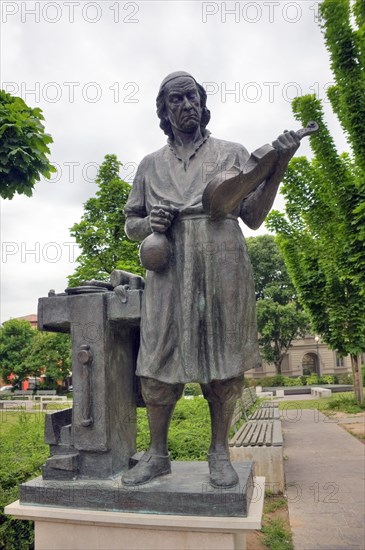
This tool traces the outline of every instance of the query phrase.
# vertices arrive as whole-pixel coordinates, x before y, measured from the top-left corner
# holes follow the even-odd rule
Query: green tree
[[[12,319],[5,322],[0,329],[0,367],[1,377],[7,382],[11,373],[15,377],[10,381],[14,386],[25,380],[28,376],[32,375],[32,371],[28,362],[28,360],[35,332],[30,323],[24,320]]]
[[[37,108],[33,109],[27,106],[21,98],[12,96],[0,89],[0,197],[7,199],[12,199],[15,193],[31,196],[36,182],[42,175],[47,178],[56,170],[49,162],[47,156],[50,152],[48,145],[53,142],[52,137],[44,132],[44,127],[40,120],[44,120],[41,109]]]
[[[365,141],[362,133],[365,123],[365,36],[364,32],[365,12],[364,2],[355,1],[353,8],[358,28],[352,28],[351,21],[350,0],[324,0],[321,6],[321,22],[336,84],[327,91],[333,110],[337,114],[352,150],[352,154],[338,154],[334,141],[325,123],[321,102],[313,96],[304,96],[293,101],[294,117],[305,125],[311,120],[317,120],[320,132],[310,137],[314,158],[310,161],[304,157],[293,159],[287,172],[282,190],[286,203],[286,213],[272,212],[267,221],[268,227],[277,232],[279,245],[301,302],[310,315],[313,327],[330,347],[343,355],[351,354],[356,399],[363,403],[363,396],[359,356],[365,349]]]
[[[84,206],[84,213],[80,222],[74,224],[70,230],[72,235],[81,249],[82,253],[77,259],[79,264],[74,273],[68,279],[70,286],[77,286],[83,281],[92,279],[107,280],[112,270],[117,268],[143,275],[144,271],[140,264],[138,254],[138,244],[128,240],[124,231],[125,218],[124,209],[131,187],[119,177],[119,170],[122,165],[115,155],[106,155],[104,161],[101,165],[97,177],[96,182],[99,188],[95,197],[88,199]]]
[[[250,258],[254,271],[254,275],[256,298],[258,300],[266,298],[270,298],[280,303],[285,304],[296,297],[296,292],[288,273],[283,256],[275,240],[274,236],[268,234],[259,236],[246,238],[246,241]]]
[[[281,374],[281,368],[282,362],[293,340],[299,336],[303,336],[309,329],[309,321],[308,316],[302,309],[296,298],[296,292],[288,274],[283,257],[272,235],[264,235],[247,239],[248,249],[254,273],[257,303],[257,317],[260,351],[264,360],[275,365],[278,374]]]
[[[71,366],[71,349],[70,336],[66,334],[61,334],[41,332],[32,328],[28,321],[17,319],[12,319],[5,322],[0,329],[0,371],[2,379],[7,380],[11,374],[15,377],[10,380],[13,385],[18,385],[29,377],[35,377],[44,376],[44,382],[47,386],[56,387],[58,380],[64,380],[68,377]]]
[[[43,380],[42,385],[48,389],[56,388],[60,381],[64,381],[70,376],[71,366],[71,342],[70,335],[66,334],[43,332],[37,331],[33,339],[27,363],[34,377],[43,375]]]

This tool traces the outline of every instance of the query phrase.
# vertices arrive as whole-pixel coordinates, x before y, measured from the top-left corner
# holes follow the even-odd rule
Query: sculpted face
[[[173,128],[185,133],[194,133],[200,125],[202,111],[199,93],[194,80],[188,77],[178,77],[167,84],[166,98],[165,101],[168,118]]]

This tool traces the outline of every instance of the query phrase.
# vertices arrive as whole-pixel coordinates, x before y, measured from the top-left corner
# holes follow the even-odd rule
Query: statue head
[[[206,106],[207,95],[203,87],[195,81],[192,75],[184,71],[178,71],[170,74],[162,81],[156,101],[157,110],[157,114],[160,119],[160,126],[164,133],[168,135],[170,139],[175,139],[169,114],[169,106],[165,103],[169,93],[181,89],[189,88],[192,94],[192,109],[200,118],[200,128],[202,135],[210,119],[210,112]],[[194,89],[196,92],[197,100],[193,96]],[[193,119],[190,124],[193,124]]]

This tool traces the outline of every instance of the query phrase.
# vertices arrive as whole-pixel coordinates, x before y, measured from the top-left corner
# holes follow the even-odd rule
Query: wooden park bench
[[[284,493],[283,440],[281,422],[279,414],[278,405],[272,402],[263,402],[257,409],[250,414],[242,415],[246,421],[236,432],[229,443],[231,460],[234,462],[253,461],[255,465],[255,474],[258,476],[265,476],[266,489],[270,489],[274,493]],[[247,395],[244,402],[248,402]]]
[[[257,402],[257,398],[256,393],[254,388],[245,388],[242,393],[241,397],[237,400],[234,411],[231,424],[232,427],[235,427],[240,421],[243,418],[247,420],[248,418],[248,414],[252,407]]]
[[[275,405],[273,404],[269,403],[267,404],[263,404],[255,411],[249,416],[248,420],[252,421],[257,420],[280,420],[279,411],[277,406],[266,406],[269,405]]]

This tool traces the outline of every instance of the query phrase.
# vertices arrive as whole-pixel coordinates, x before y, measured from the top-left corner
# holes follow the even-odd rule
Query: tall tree
[[[42,175],[49,178],[51,173],[57,171],[49,162],[47,156],[50,152],[48,145],[53,142],[52,137],[44,132],[44,127],[41,122],[44,118],[40,108],[33,109],[27,106],[21,98],[12,96],[0,89],[0,197],[7,199],[12,199],[15,193],[31,196],[36,182]]]
[[[337,114],[352,150],[352,154],[338,154],[334,141],[325,123],[321,102],[313,96],[304,96],[293,101],[294,117],[305,125],[310,120],[316,120],[320,128],[319,132],[310,138],[314,157],[311,162],[304,157],[293,159],[289,167],[282,189],[286,202],[286,214],[272,212],[268,219],[268,227],[277,232],[279,243],[300,300],[310,315],[313,327],[330,347],[343,355],[351,354],[356,399],[363,403],[363,395],[359,356],[365,349],[365,144],[363,133],[365,122],[365,9],[363,0],[354,2],[353,7],[358,28],[354,29],[350,22],[351,13],[349,0],[324,0],[321,6],[321,22],[336,84],[327,91],[333,110]]]
[[[84,213],[80,222],[73,225],[70,231],[83,253],[77,258],[79,264],[74,273],[68,278],[70,286],[77,286],[83,281],[92,279],[107,280],[112,270],[117,268],[141,274],[145,273],[138,259],[138,244],[128,240],[124,231],[125,218],[124,209],[131,187],[119,177],[119,170],[122,163],[118,161],[116,155],[106,155],[104,161],[101,165],[97,177],[96,182],[99,188],[95,197],[88,199],[84,206]]]
[[[5,322],[0,329],[0,367],[1,377],[6,381],[8,381],[15,385],[27,379],[32,373],[28,360],[35,332],[30,323],[24,320],[12,319]],[[9,379],[10,374],[15,378]]]
[[[70,374],[71,362],[71,342],[69,334],[59,334],[40,332],[32,328],[28,321],[19,319],[12,319],[5,322],[0,329],[0,374],[3,379],[17,385],[24,381],[29,377],[38,377],[42,375],[47,386],[56,387],[58,381],[65,381]]]
[[[250,258],[254,272],[256,299],[272,298],[279,303],[287,303],[296,297],[296,292],[288,273],[283,256],[275,240],[274,236],[267,234],[259,236],[246,238],[246,241]]]
[[[247,238],[248,249],[254,273],[257,303],[257,316],[260,352],[264,360],[275,365],[277,373],[281,375],[281,368],[283,360],[294,339],[298,336],[302,336],[309,331],[309,321],[308,316],[302,309],[296,297],[296,292],[288,274],[283,257],[274,237],[269,235]]]
[[[48,389],[56,388],[58,384],[63,382],[70,376],[71,366],[71,340],[69,334],[52,333],[35,331],[27,362],[29,368],[33,376],[42,376],[43,380],[42,385]]]

